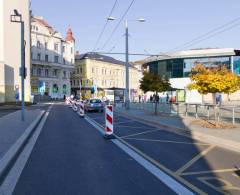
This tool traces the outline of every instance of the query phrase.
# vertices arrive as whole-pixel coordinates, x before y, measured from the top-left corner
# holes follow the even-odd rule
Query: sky
[[[165,53],[173,50],[182,50],[198,48],[230,48],[240,48],[240,11],[240,0],[135,0],[126,17],[129,21],[129,53],[154,54]],[[48,22],[52,26],[65,37],[67,29],[71,25],[76,41],[76,48],[80,53],[91,52],[94,48],[98,37],[114,4],[115,0],[31,0],[31,8],[35,16],[43,16]],[[125,40],[124,35],[125,31],[124,22],[121,23],[106,46],[102,47],[111,34],[113,30],[128,7],[132,0],[118,0],[112,15],[117,20],[113,21],[109,21],[104,33],[97,46],[98,51],[109,52],[119,52],[123,53],[125,50]],[[201,35],[206,33],[233,20],[232,26],[226,26],[226,31],[222,33],[213,34],[211,38],[197,42],[184,48],[182,45]],[[146,58],[143,56],[130,56],[131,61]],[[144,18],[147,22],[141,23],[133,21],[139,18]],[[114,58],[124,60],[124,55],[113,55]]]

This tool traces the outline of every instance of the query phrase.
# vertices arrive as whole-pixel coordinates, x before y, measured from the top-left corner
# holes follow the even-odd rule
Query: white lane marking
[[[30,156],[36,142],[38,138],[47,119],[51,109],[52,109],[53,104],[49,107],[40,123],[32,136],[25,147],[20,155],[16,161],[14,165],[6,177],[4,181],[0,187],[0,194],[3,195],[11,195],[13,192],[19,179],[24,168]]]
[[[131,149],[117,140],[111,140],[111,141],[124,151],[146,169],[155,176],[162,182],[166,185],[172,190],[178,194],[191,195],[195,194],[181,184],[165,173],[159,169],[154,165],[148,161]],[[100,134],[104,134],[104,131],[97,125],[89,119],[86,116],[85,118],[86,120],[99,131],[102,133]]]

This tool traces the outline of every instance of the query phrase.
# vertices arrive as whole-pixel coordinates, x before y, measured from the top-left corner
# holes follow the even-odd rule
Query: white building
[[[26,43],[25,48],[25,65],[27,69],[27,76],[25,80],[25,100],[30,101],[31,88],[30,85],[30,30],[29,26],[30,22],[29,0],[0,0],[0,102],[11,102],[15,101],[15,95],[17,88],[20,93],[20,100],[21,98],[21,78],[19,75],[19,70],[21,63],[21,38],[20,23],[14,23],[10,21],[10,16],[14,14],[14,8],[22,15],[22,19],[24,22],[25,34],[24,38]]]
[[[64,40],[60,33],[56,31],[41,17],[31,17],[31,65],[32,63],[31,72],[31,87],[32,93],[35,97],[44,95],[59,99],[65,96],[69,96],[71,91],[70,82],[70,72],[73,70],[75,57],[74,58],[75,48],[75,40],[74,40],[71,28],[68,29],[66,38]]]

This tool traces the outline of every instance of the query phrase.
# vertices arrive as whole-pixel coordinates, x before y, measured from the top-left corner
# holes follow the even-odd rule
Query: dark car
[[[85,104],[85,110],[88,111],[96,111],[103,112],[104,108],[104,103],[99,99],[90,99],[86,101]]]

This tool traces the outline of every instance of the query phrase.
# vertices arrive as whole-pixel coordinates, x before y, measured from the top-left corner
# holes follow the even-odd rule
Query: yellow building
[[[108,56],[101,55],[96,53],[85,53],[87,54],[75,55],[75,67],[74,71],[71,76],[71,85],[72,93],[76,95],[80,95],[80,87],[82,97],[88,98],[94,95],[101,98],[105,97],[108,99],[118,101],[123,101],[123,97],[125,85],[125,63]],[[129,77],[130,94],[131,100],[137,99],[139,87],[139,82],[142,76],[142,72],[135,67],[130,65],[129,71],[130,79]],[[94,94],[91,94],[91,90],[94,88],[95,89]]]

